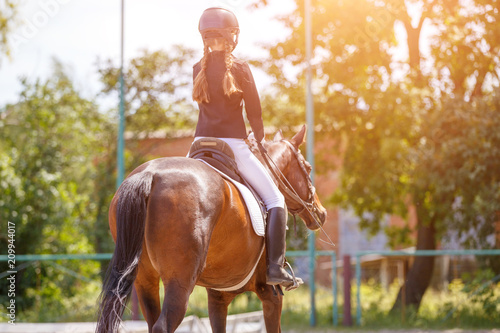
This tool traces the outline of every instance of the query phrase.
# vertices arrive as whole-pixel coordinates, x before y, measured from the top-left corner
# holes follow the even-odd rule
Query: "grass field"
[[[394,283],[387,291],[372,281],[361,285],[362,315],[362,329],[435,329],[440,330],[453,328],[474,329],[483,329],[500,328],[500,284],[488,283],[488,276],[465,281],[456,279],[443,291],[427,290],[418,313],[407,308],[405,318],[399,313],[389,313],[398,291],[398,282]],[[60,300],[56,303],[46,302],[43,291],[36,294],[37,301],[33,310],[17,313],[18,322],[64,322],[93,321],[95,317],[96,300],[100,290],[100,284],[96,282],[82,285],[80,294]],[[307,286],[303,286],[297,290],[285,293],[282,316],[282,325],[285,330],[297,330],[309,331],[310,296]],[[318,330],[333,329],[333,299],[331,290],[319,288],[316,295],[317,319]],[[229,309],[229,314],[233,314],[261,310],[262,306],[256,295],[250,293],[240,295],[234,300]],[[200,317],[208,317],[206,289],[196,287],[190,298],[187,315],[195,314]],[[343,304],[339,291],[339,321],[341,325],[343,316],[342,310]],[[352,290],[352,315],[355,316],[355,290]],[[0,305],[0,313],[6,313],[5,305]],[[130,319],[130,311],[126,311],[125,319]],[[3,316],[0,321],[7,321]],[[344,328],[348,331],[354,329]]]
[[[391,309],[399,289],[397,281],[387,291],[372,281],[361,285],[362,315],[362,329],[385,329],[418,328],[433,329],[466,328],[479,329],[500,328],[500,284],[479,283],[485,279],[465,283],[461,280],[454,280],[444,291],[428,290],[425,295],[418,313],[407,308],[404,317],[400,312],[390,313]],[[282,316],[282,324],[285,329],[304,329],[309,330],[310,298],[308,287],[302,287],[294,291],[285,293]],[[331,290],[319,288],[316,295],[317,323],[318,329],[333,327],[333,299]],[[244,294],[237,297],[231,305],[229,310],[230,314],[260,310],[261,305],[257,297],[251,294]],[[196,288],[190,299],[188,313],[204,317],[208,315],[205,307],[207,300],[205,291],[201,288]],[[339,325],[343,322],[343,301],[339,295]],[[352,293],[352,315],[355,316],[355,289]]]

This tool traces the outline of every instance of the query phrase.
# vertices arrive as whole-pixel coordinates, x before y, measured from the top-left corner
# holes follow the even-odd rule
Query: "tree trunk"
[[[416,72],[416,73],[420,73],[420,63],[421,59],[420,52],[420,26],[417,28],[413,28],[410,23],[405,21],[405,26],[407,33],[407,44],[409,51],[409,62],[410,68]]]
[[[409,64],[411,72],[411,76],[413,77],[415,85],[418,87],[423,85],[423,79],[420,66],[421,65],[420,42],[420,37],[423,24],[426,18],[426,14],[424,10],[422,13],[417,27],[413,27],[411,23],[411,18],[407,10],[402,17],[402,18],[407,34],[407,44],[409,55]]]
[[[404,291],[404,303],[410,310],[418,311],[423,295],[430,284],[433,272],[434,262],[435,257],[431,256],[417,256],[409,271],[404,284],[398,294],[396,301],[391,310],[391,312],[400,311],[402,308],[402,297]],[[435,219],[431,219],[431,221],[427,223],[423,217],[429,214],[424,213],[422,208],[417,208],[417,216],[418,220],[417,233],[417,250],[436,250],[435,227]]]
[[[478,74],[476,78],[476,83],[473,90],[471,94],[471,99],[476,97],[480,97],[479,98],[483,96],[482,89],[483,84],[487,73],[488,73],[487,69],[483,68],[478,71]]]

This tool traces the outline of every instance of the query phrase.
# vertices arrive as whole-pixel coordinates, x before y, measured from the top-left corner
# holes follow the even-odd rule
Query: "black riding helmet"
[[[202,15],[199,22],[199,30],[202,36],[203,40],[210,38],[221,37],[227,40],[234,49],[238,43],[239,25],[235,14],[226,9],[218,7],[213,7],[205,10]]]

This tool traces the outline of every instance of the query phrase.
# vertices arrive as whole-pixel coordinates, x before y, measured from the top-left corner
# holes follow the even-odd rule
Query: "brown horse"
[[[121,185],[112,201],[109,213],[109,224],[116,246],[100,296],[99,317],[96,332],[116,332],[134,283],[141,307],[149,328],[149,332],[173,332],[181,324],[187,309],[189,297],[196,285],[206,287],[208,295],[208,308],[211,325],[214,332],[225,332],[228,306],[237,295],[246,291],[254,291],[262,302],[267,332],[281,332],[282,295],[274,295],[272,286],[266,284],[266,261],[263,253],[264,238],[255,234],[251,225],[248,212],[241,196],[233,184],[225,180],[215,171],[201,161],[180,157],[158,158],[143,164],[133,171]],[[295,199],[284,193],[289,210],[298,213],[310,230],[317,230],[326,220],[326,212],[315,193],[309,177],[310,167],[298,150],[303,142],[306,130],[305,126],[290,141],[284,140],[279,131],[273,141],[263,144],[270,156],[302,200]],[[159,286],[160,278],[164,285],[164,302],[160,307]],[[304,210],[301,200],[308,201]],[[255,152],[261,160],[261,155]]]

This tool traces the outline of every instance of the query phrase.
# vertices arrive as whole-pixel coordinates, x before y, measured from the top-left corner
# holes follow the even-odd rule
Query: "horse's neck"
[[[264,156],[262,155],[260,151],[257,147],[256,144],[253,144],[249,146],[251,151],[264,166],[268,172],[275,183],[278,184],[278,180],[275,176],[275,172],[272,172],[269,168],[268,163],[264,160]],[[284,172],[283,168],[286,164],[283,160],[283,156],[280,154],[276,154],[273,156],[274,155],[269,155],[272,160],[273,161],[269,161],[272,167],[276,167],[277,165],[279,172]]]

